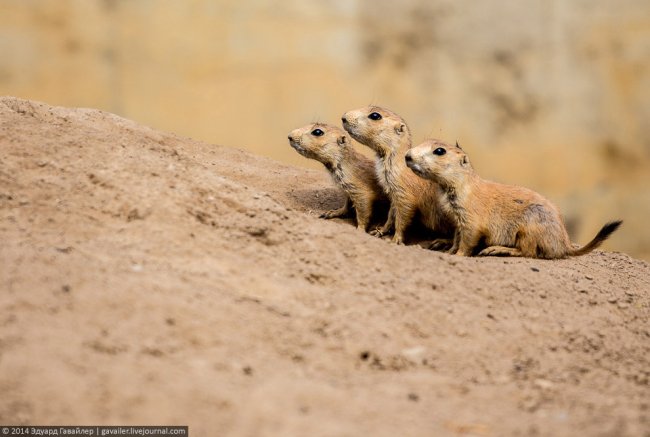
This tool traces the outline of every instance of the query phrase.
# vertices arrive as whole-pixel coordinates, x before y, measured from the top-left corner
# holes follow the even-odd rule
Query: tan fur
[[[306,157],[321,162],[327,169],[335,182],[346,194],[346,202],[341,208],[325,212],[321,217],[326,219],[346,216],[352,205],[356,212],[357,227],[366,231],[370,222],[373,206],[376,201],[385,200],[385,196],[375,176],[373,162],[369,159],[356,151],[352,145],[352,141],[345,131],[337,127],[320,123],[315,123],[293,130],[289,135],[290,144],[297,152]],[[318,128],[324,133],[320,136],[316,136],[312,133]]]
[[[382,187],[390,199],[391,205],[388,218],[383,227],[374,231],[375,235],[381,236],[391,231],[394,225],[395,233],[392,241],[398,244],[403,244],[404,232],[418,212],[422,223],[429,228],[442,234],[451,234],[453,226],[451,219],[442,212],[439,205],[439,198],[442,194],[437,184],[417,177],[406,167],[404,159],[405,154],[411,146],[411,137],[409,129],[404,120],[398,115],[386,109],[375,106],[369,106],[360,109],[349,111],[342,118],[344,128],[354,139],[375,151],[376,155],[376,174]],[[381,120],[373,120],[368,117],[375,111],[382,116]]]
[[[582,248],[575,249],[572,245],[558,210],[551,202],[539,194],[526,188],[498,183],[482,179],[473,169],[466,154],[458,145],[452,146],[437,140],[429,140],[411,149],[405,158],[409,167],[422,178],[438,182],[445,193],[442,199],[443,208],[454,216],[458,228],[450,252],[469,257],[478,251],[478,255],[517,256],[552,259],[585,254],[597,247],[620,225],[620,221],[606,224],[592,241]],[[441,155],[433,153],[439,147],[446,152]]]

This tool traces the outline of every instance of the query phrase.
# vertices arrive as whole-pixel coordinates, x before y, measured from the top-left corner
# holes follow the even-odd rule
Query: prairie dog
[[[342,118],[343,127],[354,139],[372,149],[376,154],[375,171],[380,184],[388,196],[391,202],[388,218],[383,227],[374,231],[375,235],[381,236],[389,232],[394,227],[395,231],[392,241],[398,244],[403,244],[404,232],[418,212],[424,226],[441,233],[450,235],[453,228],[453,222],[440,208],[439,197],[443,194],[436,183],[418,177],[407,169],[404,159],[405,154],[411,146],[411,133],[406,123],[398,114],[386,109],[374,105],[346,112]]]
[[[437,140],[429,140],[411,149],[405,156],[406,163],[418,176],[437,182],[444,192],[442,202],[443,208],[451,213],[456,221],[457,229],[451,251],[464,256],[478,255],[507,256],[519,256],[535,258],[555,259],[586,254],[598,247],[619,227],[622,221],[616,221],[605,224],[592,241],[580,248],[573,248],[558,210],[551,202],[539,194],[527,188],[502,184],[482,179],[473,169],[466,154],[458,145],[452,146]]]
[[[323,213],[321,217],[326,219],[345,216],[349,213],[349,209],[353,206],[356,212],[357,228],[366,231],[370,222],[373,205],[376,201],[383,200],[385,196],[375,176],[373,162],[369,159],[356,151],[352,145],[350,137],[341,128],[321,123],[314,123],[291,131],[288,137],[292,148],[305,157],[319,161],[326,167],[335,182],[346,194],[346,202],[341,208]]]

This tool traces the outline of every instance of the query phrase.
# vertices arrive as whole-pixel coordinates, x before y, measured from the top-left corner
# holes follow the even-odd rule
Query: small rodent
[[[346,112],[342,118],[343,127],[354,139],[375,151],[377,157],[375,171],[378,179],[390,200],[390,208],[388,218],[384,226],[372,232],[376,235],[381,236],[389,232],[394,227],[395,231],[392,241],[402,245],[404,238],[404,232],[417,213],[423,225],[441,234],[451,236],[453,229],[453,222],[440,207],[439,199],[442,193],[436,183],[419,178],[406,167],[404,157],[411,144],[411,136],[410,131],[404,119],[390,110],[376,106],[369,106]],[[436,240],[435,245],[445,240]]]
[[[331,175],[334,181],[346,194],[346,202],[341,208],[323,213],[320,217],[326,219],[346,216],[353,206],[356,212],[357,228],[366,231],[370,222],[374,204],[379,201],[387,200],[375,176],[373,162],[355,150],[347,133],[340,128],[322,123],[314,123],[291,131],[288,137],[291,147],[305,157],[319,161],[324,165]]]
[[[405,157],[406,163],[419,177],[437,182],[444,192],[442,207],[453,215],[457,225],[453,246],[449,252],[465,256],[479,255],[486,256],[519,256],[535,258],[555,259],[587,254],[602,244],[620,225],[622,220],[606,223],[591,242],[577,249],[572,245],[558,210],[551,202],[539,194],[527,188],[502,184],[482,179],[474,170],[466,154],[458,144],[451,146],[439,140],[428,140],[410,150]]]

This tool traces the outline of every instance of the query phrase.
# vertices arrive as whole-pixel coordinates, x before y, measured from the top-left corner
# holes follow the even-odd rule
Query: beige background
[[[459,138],[483,177],[529,186],[547,195],[562,208],[574,240],[585,243],[607,219],[624,218],[625,225],[606,247],[650,259],[650,192],[650,3],[642,0],[592,1],[535,0],[478,2],[470,1],[385,1],[349,0],[310,2],[295,0],[272,1],[44,0],[3,0],[0,6],[0,94],[40,100],[57,105],[97,107],[152,126],[218,144],[246,149],[296,165],[313,166],[288,148],[286,134],[291,129],[316,120],[337,123],[343,111],[373,102],[389,107],[407,118],[417,142],[429,135],[452,141]]]

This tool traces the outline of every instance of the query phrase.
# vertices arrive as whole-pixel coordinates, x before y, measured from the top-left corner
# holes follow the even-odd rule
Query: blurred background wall
[[[387,106],[407,118],[417,143],[428,135],[462,143],[479,172],[486,178],[528,186],[545,194],[562,208],[573,239],[584,244],[606,220],[622,217],[626,223],[607,246],[650,260],[650,169],[650,2],[643,0],[496,0],[485,2],[466,0],[329,0],[309,2],[302,0],[2,0],[0,7],[0,94],[44,101],[53,105],[97,107],[158,128],[209,142],[250,150],[295,165],[316,167],[287,147],[287,131],[315,120],[338,124],[343,111],[371,103]]]

